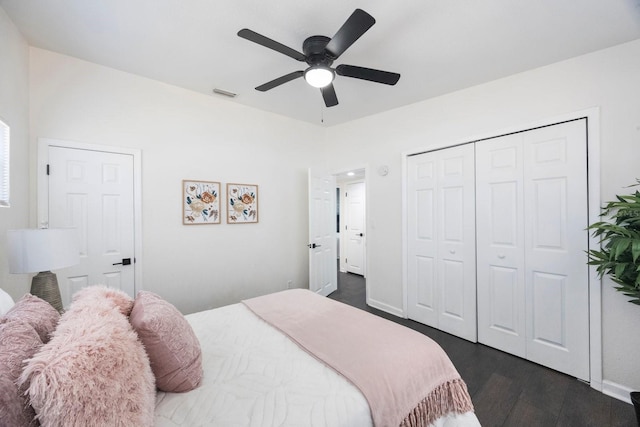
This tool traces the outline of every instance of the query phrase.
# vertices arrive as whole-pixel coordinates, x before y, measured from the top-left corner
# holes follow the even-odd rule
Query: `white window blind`
[[[9,207],[10,183],[10,161],[9,157],[10,133],[10,127],[0,119],[0,206]]]

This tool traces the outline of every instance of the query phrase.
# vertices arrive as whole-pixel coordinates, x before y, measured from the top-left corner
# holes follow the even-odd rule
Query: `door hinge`
[[[346,191],[345,194],[345,198],[348,197],[348,193]]]
[[[46,175],[50,175],[50,166],[48,163],[46,166]]]

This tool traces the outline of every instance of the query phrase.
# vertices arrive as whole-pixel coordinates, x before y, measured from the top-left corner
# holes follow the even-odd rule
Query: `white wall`
[[[372,172],[368,178],[369,221],[368,226],[368,296],[377,304],[393,312],[403,311],[402,278],[402,232],[401,165],[402,153],[416,149],[427,149],[431,146],[470,140],[479,135],[498,134],[500,130],[528,124],[566,113],[599,106],[601,114],[601,189],[603,200],[610,200],[640,177],[640,40],[513,76],[328,129],[323,149],[317,153],[318,164],[330,169],[339,169],[355,163],[367,162]],[[637,357],[640,341],[636,326],[640,323],[640,308],[628,303],[624,296],[614,291],[610,280],[605,280],[603,287],[603,379],[640,390],[640,371]],[[385,178],[374,173],[380,165],[389,165],[390,172]]]
[[[44,50],[32,48],[30,72],[31,146],[35,149],[38,137],[43,137],[142,149],[143,288],[158,293],[186,312],[224,305],[244,298],[286,289],[288,279],[297,287],[308,287],[307,214],[307,179],[306,156],[311,145],[323,138],[322,128],[250,108],[219,98],[196,93]],[[259,184],[259,224],[225,224],[217,225],[186,226],[182,224],[181,183],[183,179]]]
[[[28,45],[13,23],[0,7],[0,118],[10,126],[11,139],[10,146],[10,207],[0,207],[0,288],[5,289],[15,300],[29,291],[30,279],[29,275],[12,275],[8,273],[6,234],[7,229],[29,228],[29,188],[28,99],[28,70],[29,62]]]

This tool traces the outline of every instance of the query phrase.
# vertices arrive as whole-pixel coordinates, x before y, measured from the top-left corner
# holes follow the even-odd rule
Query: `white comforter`
[[[201,344],[203,355],[204,378],[200,387],[187,393],[157,393],[155,414],[157,426],[183,426],[266,427],[274,426],[347,427],[372,426],[368,404],[360,391],[343,377],[301,349],[284,335],[254,315],[242,303],[197,313],[186,316]],[[473,412],[439,419],[436,425],[444,427],[480,426]]]

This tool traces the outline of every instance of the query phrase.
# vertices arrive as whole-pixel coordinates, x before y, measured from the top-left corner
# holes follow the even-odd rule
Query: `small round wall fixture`
[[[384,176],[388,175],[389,171],[389,170],[388,166],[384,165],[383,165],[379,167],[377,171],[380,176]]]

